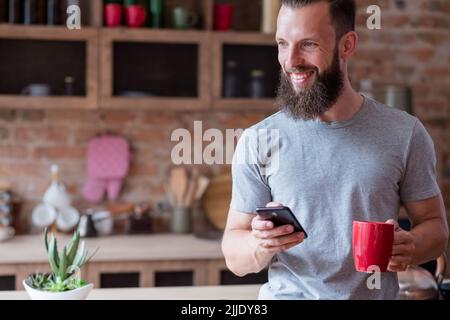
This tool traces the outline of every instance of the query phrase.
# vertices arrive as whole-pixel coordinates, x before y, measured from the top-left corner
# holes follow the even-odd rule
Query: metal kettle
[[[404,272],[398,272],[398,276],[400,289],[400,293],[399,298],[402,300],[433,300],[439,298],[439,288],[442,281],[446,266],[446,259],[445,255],[442,255],[436,259],[436,269],[434,275],[424,268],[416,265],[410,265]]]

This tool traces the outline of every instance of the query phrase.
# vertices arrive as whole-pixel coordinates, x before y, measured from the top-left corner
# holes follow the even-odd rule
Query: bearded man
[[[436,160],[433,142],[422,124],[416,117],[357,93],[351,86],[348,73],[348,63],[356,49],[358,36],[355,32],[355,4],[353,0],[283,0],[278,17],[276,37],[281,74],[277,100],[280,111],[246,130],[239,141],[234,155],[232,169],[233,180],[232,199],[222,243],[222,248],[228,268],[238,276],[259,272],[268,267],[268,282],[261,287],[259,297],[263,299],[397,299],[399,290],[397,272],[405,270],[409,264],[420,264],[436,258],[444,252],[448,239],[448,228],[441,193],[436,180]],[[356,220],[385,222],[395,224],[394,240],[387,272],[380,273],[380,288],[374,288],[366,284],[370,274],[355,271],[352,253],[352,223]],[[307,240],[302,232],[294,232],[291,225],[275,226],[273,222],[260,218],[254,211],[258,206],[289,206],[308,234]],[[409,231],[401,229],[397,223],[400,206],[405,208],[412,225]],[[277,139],[261,139],[261,132],[269,132],[278,131]],[[252,162],[237,159],[257,159]]]

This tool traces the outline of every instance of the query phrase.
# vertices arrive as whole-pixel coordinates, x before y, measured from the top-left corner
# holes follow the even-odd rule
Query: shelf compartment
[[[174,286],[193,286],[193,271],[156,271],[154,277],[155,275],[155,287]]]
[[[15,275],[0,275],[0,291],[12,291],[16,289],[15,286],[16,279]]]
[[[101,32],[102,43],[101,48],[103,58],[101,62],[101,108],[110,108],[156,109],[157,110],[168,109],[184,110],[199,109],[207,107],[209,99],[208,67],[209,61],[207,54],[207,33],[196,31],[182,31],[142,29],[131,30],[123,28],[113,29],[104,28]]]
[[[280,68],[277,57],[277,49],[273,35],[262,34],[258,33],[239,33],[235,32],[227,33],[220,33],[214,32],[212,43],[212,56],[215,62],[213,66],[213,100],[212,104],[214,109],[241,110],[275,110],[274,102],[279,81]],[[239,89],[235,97],[223,97],[223,90],[225,63],[230,60],[234,60],[237,64],[236,70],[237,74],[237,78],[240,82],[236,85]],[[250,98],[249,94],[250,80],[250,73],[252,69],[259,69],[263,71],[265,75],[267,98]]]
[[[76,97],[85,96],[86,90],[85,82],[86,60],[84,55],[86,44],[82,41],[65,41],[43,40],[13,39],[0,39],[0,74],[11,75],[7,77],[0,78],[0,94],[16,95],[20,95],[22,90],[29,84],[34,83],[41,83],[48,84],[51,88],[51,96],[64,96],[64,77],[69,75],[75,78],[73,93]]]
[[[0,108],[92,108],[96,106],[97,86],[97,69],[96,65],[98,40],[98,31],[91,28],[84,28],[80,30],[69,30],[65,27],[45,26],[34,26],[0,25],[0,73],[12,75],[0,81]],[[20,95],[21,90],[30,83],[45,83],[51,85],[52,95],[43,97]],[[64,78],[65,75],[75,76],[74,96],[63,96],[64,86]],[[49,64],[53,70],[47,69]]]
[[[116,288],[135,287],[139,287],[139,280],[140,276],[139,272],[125,272],[121,273],[102,273],[100,276],[101,280],[100,281],[101,285],[99,286],[102,288]]]

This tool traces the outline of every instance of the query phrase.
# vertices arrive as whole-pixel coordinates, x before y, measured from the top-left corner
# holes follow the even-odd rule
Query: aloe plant
[[[30,285],[37,289],[56,292],[71,290],[85,285],[88,283],[79,277],[79,272],[83,266],[95,255],[96,251],[88,257],[88,251],[86,250],[84,241],[80,241],[80,236],[79,231],[75,231],[72,238],[66,246],[65,245],[60,253],[58,250],[57,240],[53,232],[48,242],[48,231],[46,228],[44,235],[45,245],[52,273],[48,275],[42,273],[38,273],[30,276],[28,281]]]

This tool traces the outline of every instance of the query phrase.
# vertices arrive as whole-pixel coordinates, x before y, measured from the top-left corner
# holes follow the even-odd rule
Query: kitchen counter
[[[186,300],[250,300],[257,300],[259,291],[260,285],[227,285],[225,286],[210,286],[188,287],[169,287],[147,288],[132,288],[110,289],[93,289],[86,300]],[[27,300],[30,298],[25,291],[0,291],[0,300]]]
[[[156,283],[156,275],[160,272],[192,272],[192,286],[221,285],[221,272],[227,270],[221,248],[220,240],[209,240],[197,238],[191,234],[184,235],[166,234],[152,234],[148,235],[121,235],[83,239],[86,243],[87,250],[91,253],[99,248],[93,259],[82,268],[82,276],[97,288],[102,288],[102,274],[139,273],[139,287],[154,287]],[[21,281],[31,273],[50,271],[44,244],[43,235],[27,235],[25,236],[17,236],[10,240],[0,243],[0,276],[15,276],[15,290],[23,290]],[[70,239],[70,235],[60,234],[58,238],[58,246],[60,250]]]
[[[220,241],[200,239],[190,235],[160,234],[153,234],[151,235],[122,235],[92,238],[84,238],[87,249],[92,252],[97,248],[99,249],[94,258],[96,262],[108,261],[165,260],[172,260],[187,259],[191,260],[200,259],[223,258]],[[47,258],[44,243],[43,235],[28,235],[24,236],[17,236],[10,240],[4,242],[0,242],[0,261],[2,264],[9,263],[47,263]],[[71,237],[66,235],[58,235],[58,245],[60,249],[69,241]]]

